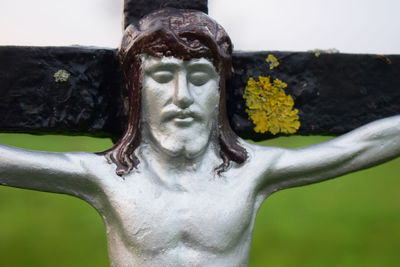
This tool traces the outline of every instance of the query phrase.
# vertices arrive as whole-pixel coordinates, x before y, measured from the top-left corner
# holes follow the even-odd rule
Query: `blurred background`
[[[253,239],[250,266],[286,266],[398,266],[400,261],[400,171],[400,158],[380,166],[319,184],[279,192],[266,201],[259,212]],[[343,52],[356,53],[400,54],[400,15],[400,2],[395,0],[344,0],[328,1],[306,0],[249,0],[245,1],[209,0],[210,15],[225,27],[233,40],[236,50],[289,50],[300,51],[335,48]],[[4,187],[0,187],[0,266],[13,267],[32,266],[57,267],[106,267],[108,262],[104,226],[96,211],[83,201],[67,196]],[[29,45],[52,46],[79,45],[117,48],[122,34],[122,1],[110,0],[13,0],[0,0],[0,45]],[[84,137],[52,136],[37,136],[22,134],[0,134],[0,143],[36,150],[57,151],[103,151],[112,145],[110,140]],[[326,141],[330,137],[284,137],[269,141],[265,145],[288,147],[299,147]]]

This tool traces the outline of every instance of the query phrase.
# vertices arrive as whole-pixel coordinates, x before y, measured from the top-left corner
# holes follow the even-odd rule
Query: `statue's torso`
[[[226,176],[219,177],[212,174],[205,174],[200,177],[185,176],[179,183],[170,182],[172,178],[162,177],[158,178],[154,173],[142,170],[138,172],[134,172],[124,178],[113,175],[114,167],[108,164],[107,171],[112,177],[104,177],[100,179],[101,191],[105,192],[101,201],[95,205],[104,218],[106,223],[110,256],[112,266],[245,266],[247,262],[255,213],[259,204],[256,197],[254,185],[249,181],[243,168],[234,168],[228,171]]]

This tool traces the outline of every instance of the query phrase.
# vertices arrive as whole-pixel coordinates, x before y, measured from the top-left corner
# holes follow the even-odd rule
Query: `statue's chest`
[[[134,186],[122,186],[114,190],[109,199],[110,206],[113,216],[109,222],[116,225],[111,229],[118,228],[118,232],[130,246],[153,250],[163,249],[181,245],[194,246],[204,249],[213,249],[224,250],[233,247],[248,232],[254,212],[254,198],[250,189],[233,183],[219,182],[210,182],[209,187],[203,187],[197,191],[189,191],[182,188],[168,188],[161,184],[138,181]]]

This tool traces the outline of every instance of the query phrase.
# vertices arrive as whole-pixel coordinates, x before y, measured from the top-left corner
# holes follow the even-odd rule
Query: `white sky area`
[[[222,0],[209,0],[209,12],[212,17],[222,24],[232,38],[236,50],[263,50],[304,51],[312,49],[325,49],[336,48],[342,52],[359,53],[400,54],[400,0],[337,0],[333,1],[321,0],[248,0],[244,1]],[[118,47],[122,33],[122,0],[0,0],[0,45],[38,45],[52,46],[79,45],[109,47]]]

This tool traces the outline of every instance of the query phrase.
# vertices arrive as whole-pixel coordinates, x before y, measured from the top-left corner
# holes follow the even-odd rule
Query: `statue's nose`
[[[193,104],[194,100],[191,94],[187,79],[185,74],[184,73],[180,73],[177,79],[176,85],[175,86],[174,101],[173,101],[175,105],[182,109],[184,109],[188,107]]]

